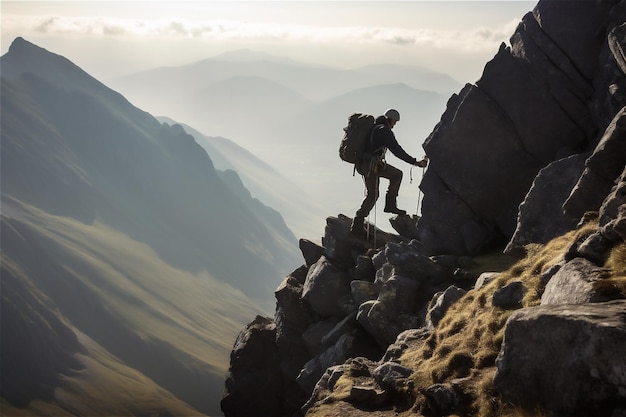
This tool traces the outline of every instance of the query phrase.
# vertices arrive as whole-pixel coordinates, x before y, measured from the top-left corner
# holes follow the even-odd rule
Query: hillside
[[[245,317],[274,309],[271,293],[282,277],[297,264],[297,240],[278,212],[252,196],[234,171],[217,171],[205,150],[179,126],[164,125],[65,59],[19,38],[1,59],[2,71],[1,187],[2,195],[2,414],[31,414],[48,409],[51,414],[112,415],[152,414],[216,414],[229,349]],[[41,359],[41,340],[50,340],[56,348]]]
[[[197,143],[204,148],[211,157],[216,169],[221,171],[232,170],[236,171],[247,190],[258,199],[271,207],[280,208],[280,214],[296,236],[316,236],[317,232],[324,224],[323,218],[318,217],[322,211],[320,202],[313,200],[309,194],[279,173],[276,169],[254,155],[231,140],[221,137],[206,136],[192,127],[165,117],[157,117],[162,122],[171,125],[179,125],[189,134],[193,136]]]
[[[390,220],[396,233],[387,233],[370,223],[366,239],[350,233],[351,218],[343,214],[327,217],[321,245],[301,238],[302,266],[292,271],[275,290],[277,306],[273,316],[256,316],[240,333],[233,348],[221,406],[226,416],[346,416],[614,417],[626,415],[626,175],[626,1],[558,2],[543,0],[523,18],[511,38],[511,47],[503,44],[476,84],[469,84],[449,99],[444,113],[423,146],[431,161],[420,184],[424,197],[421,217],[396,216]]]

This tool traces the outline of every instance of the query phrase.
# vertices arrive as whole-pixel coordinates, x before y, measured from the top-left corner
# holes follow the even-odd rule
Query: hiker
[[[381,177],[389,180],[388,189],[386,195],[384,212],[402,215],[406,215],[406,211],[399,209],[396,201],[400,187],[403,174],[401,170],[385,162],[385,154],[388,149],[398,158],[410,164],[422,167],[426,167],[428,160],[426,156],[420,161],[408,154],[398,143],[392,130],[395,125],[400,119],[399,111],[390,108],[383,115],[376,118],[374,128],[372,132],[370,148],[365,154],[369,155],[356,165],[356,169],[364,178],[366,189],[366,195],[353,220],[350,231],[356,234],[364,234],[364,221],[377,201],[379,194],[379,181]]]

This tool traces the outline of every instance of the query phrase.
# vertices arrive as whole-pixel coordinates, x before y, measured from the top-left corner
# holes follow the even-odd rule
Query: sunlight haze
[[[348,115],[354,112],[381,113],[394,106],[405,116],[394,130],[399,142],[410,155],[420,158],[425,154],[421,146],[440,118],[450,94],[458,92],[464,84],[478,81],[485,65],[508,40],[523,16],[534,8],[535,2],[522,1],[247,1],[2,1],[2,55],[17,36],[66,58],[146,112],[188,125],[207,136],[227,138],[253,154],[298,187],[300,191],[264,196],[282,214],[297,236],[316,240],[323,229],[326,216],[342,212],[351,216],[362,196],[362,181],[338,158],[336,148]],[[401,166],[407,178],[402,184],[399,204],[418,214],[420,171]],[[250,163],[237,166],[246,187],[253,188],[274,182],[252,169]],[[290,71],[256,72],[262,62],[278,61],[301,70],[295,79]],[[211,59],[244,60],[225,71],[210,66]],[[376,85],[359,80],[374,76]],[[389,231],[383,216],[377,223]],[[350,73],[361,68],[369,75]],[[419,77],[433,77],[428,81],[416,82]],[[214,149],[210,158],[219,161]]]
[[[448,74],[461,82],[473,82],[479,77],[485,62],[491,58],[502,42],[506,42],[522,16],[534,7],[534,2],[518,1],[481,1],[346,2],[254,1],[250,2],[90,1],[2,1],[2,54],[6,53],[13,38],[20,36],[67,57],[98,78],[105,79],[155,67],[181,65],[204,59],[229,50],[246,48],[289,57],[306,62],[349,68],[378,63],[413,65]]]

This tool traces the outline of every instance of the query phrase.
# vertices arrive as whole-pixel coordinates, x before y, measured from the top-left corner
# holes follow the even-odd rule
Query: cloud
[[[196,39],[221,41],[326,43],[339,44],[387,44],[401,46],[422,46],[470,51],[493,50],[494,46],[507,41],[519,21],[514,20],[500,26],[491,28],[480,27],[461,31],[457,30],[418,29],[354,26],[326,26],[260,23],[229,20],[198,22],[179,19],[162,19],[148,20],[98,17],[63,16],[3,16],[3,31],[10,31],[26,35],[30,33],[61,36],[175,39]]]

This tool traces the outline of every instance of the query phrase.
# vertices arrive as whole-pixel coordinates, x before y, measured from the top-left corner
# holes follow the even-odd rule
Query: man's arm
[[[426,159],[419,161],[415,158],[411,156],[401,147],[397,141],[393,132],[389,129],[387,134],[385,138],[385,144],[388,150],[390,150],[395,156],[404,161],[410,164],[415,165],[422,167],[425,167],[427,163]]]

